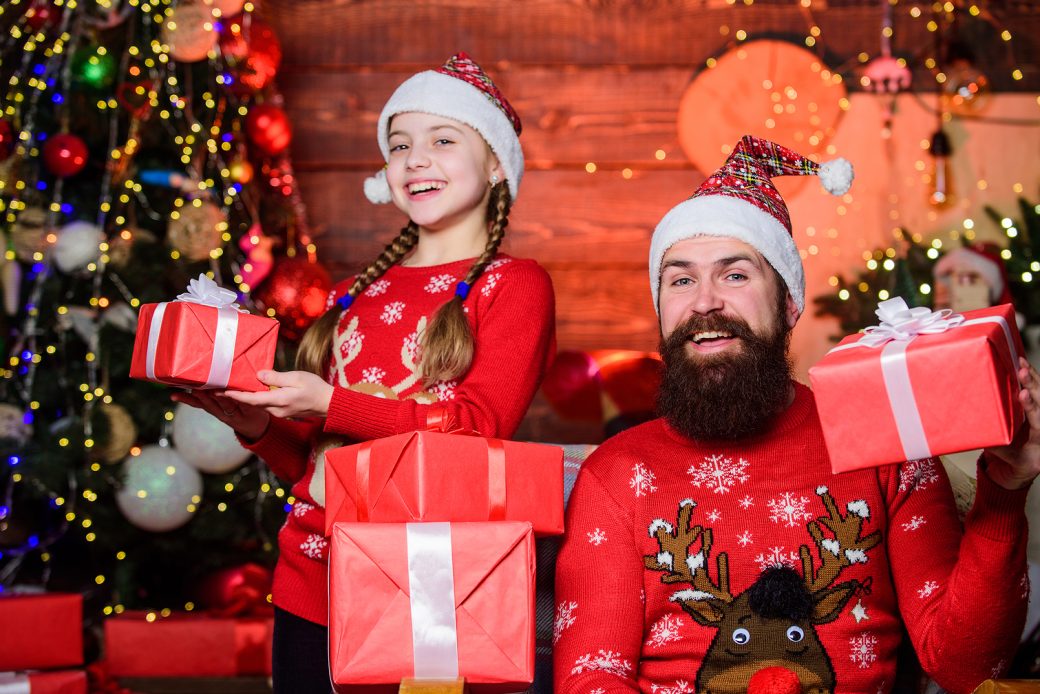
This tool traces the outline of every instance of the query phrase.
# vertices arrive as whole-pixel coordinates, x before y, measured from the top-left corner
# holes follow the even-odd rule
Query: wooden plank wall
[[[752,36],[804,37],[814,22],[822,29],[821,45],[831,65],[855,59],[855,51],[877,47],[880,18],[877,1],[813,0],[811,11],[794,0],[740,1],[702,0],[269,0],[262,10],[281,38],[285,56],[278,79],[295,131],[291,154],[312,223],[317,228],[320,257],[339,279],[373,258],[404,220],[392,206],[373,206],[363,198],[362,181],[382,165],[373,130],[380,110],[392,90],[413,72],[435,66],[457,50],[466,50],[488,70],[521,115],[527,168],[504,247],[515,255],[535,258],[550,271],[556,290],[560,349],[654,349],[657,341],[656,318],[649,299],[646,266],[648,242],[656,221],[704,180],[680,151],[675,115],[684,90],[708,57],[721,54],[740,28]],[[597,426],[559,425],[539,400],[519,435],[536,440],[593,440]],[[908,45],[922,41],[923,24],[899,13],[895,33]]]

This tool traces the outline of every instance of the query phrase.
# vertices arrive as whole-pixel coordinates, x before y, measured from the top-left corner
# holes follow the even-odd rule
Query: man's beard
[[[660,351],[665,367],[658,402],[659,412],[677,432],[696,440],[733,440],[762,433],[787,405],[791,390],[791,364],[787,355],[790,329],[780,311],[773,334],[759,336],[742,320],[719,315],[693,316],[661,341]],[[694,333],[704,331],[726,332],[741,340],[743,349],[738,352],[691,356],[687,353],[688,337]]]

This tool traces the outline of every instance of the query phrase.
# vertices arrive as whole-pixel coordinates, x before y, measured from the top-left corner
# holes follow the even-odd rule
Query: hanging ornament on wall
[[[79,47],[73,54],[70,60],[69,69],[73,82],[79,86],[94,89],[104,89],[110,86],[114,81],[117,67],[115,60],[104,46],[93,45]]]
[[[944,71],[947,79],[942,84],[942,91],[948,110],[961,114],[976,112],[985,109],[990,92],[988,76],[977,66],[974,53],[968,45],[961,41],[955,41],[946,46],[946,63]]]
[[[282,49],[276,34],[265,22],[254,17],[235,17],[224,22],[219,41],[221,52],[232,68],[232,81],[230,87],[235,94],[244,95],[261,91],[271,83],[280,65],[282,57]]]
[[[124,484],[115,494],[118,507],[125,517],[138,528],[153,532],[164,532],[178,528],[189,521],[200,499],[203,487],[201,475],[172,448],[155,445],[143,447],[139,455],[126,458],[123,464]]]
[[[281,334],[289,340],[298,340],[303,333],[325,310],[326,302],[332,283],[327,270],[317,262],[310,262],[304,256],[280,259],[266,280],[253,295],[263,309],[273,309],[281,325]]]
[[[122,406],[115,404],[106,404],[95,410],[95,416],[104,418],[106,434],[102,440],[97,441],[95,445],[90,451],[92,457],[106,463],[113,464],[125,459],[137,438],[137,428],[128,411]]]
[[[98,260],[100,256],[99,244],[104,241],[104,234],[96,225],[84,221],[75,221],[61,228],[58,232],[56,241],[52,249],[52,257],[59,270],[66,273],[82,270],[89,264]]]
[[[246,131],[250,141],[262,152],[267,155],[272,156],[279,154],[289,146],[292,138],[291,124],[285,112],[280,108],[271,104],[259,104],[251,108],[246,118]]]
[[[39,207],[27,207],[19,213],[10,231],[10,242],[18,260],[28,263],[35,261],[34,254],[43,252],[46,246],[46,227],[47,213]]]
[[[215,48],[218,39],[218,35],[214,22],[212,10],[204,4],[187,4],[183,3],[176,6],[164,24],[161,31],[162,42],[167,45],[170,56],[178,62],[196,62],[205,59],[211,50]]]
[[[233,429],[229,426],[204,410],[178,403],[173,423],[172,437],[175,448],[182,458],[202,473],[221,474],[230,472],[242,466],[251,456],[250,452],[241,446]]]
[[[167,243],[184,257],[192,261],[200,261],[210,258],[211,252],[223,245],[222,237],[227,228],[227,216],[225,210],[208,200],[196,200],[181,207],[177,218],[170,220],[167,232]]]
[[[32,435],[32,426],[25,421],[25,412],[20,408],[8,403],[0,403],[0,440],[10,442],[20,447],[24,445]]]
[[[14,149],[15,143],[14,134],[10,122],[4,119],[0,119],[0,162],[4,161],[10,156]]]
[[[952,181],[950,159],[952,152],[952,146],[948,136],[941,127],[932,135],[929,145],[929,153],[933,158],[932,190],[929,196],[929,202],[936,207],[943,207],[949,205],[952,201]]]
[[[43,146],[43,156],[45,165],[48,171],[57,176],[68,177],[80,172],[86,164],[88,153],[86,145],[82,139],[75,135],[68,133],[59,133],[50,137]]]

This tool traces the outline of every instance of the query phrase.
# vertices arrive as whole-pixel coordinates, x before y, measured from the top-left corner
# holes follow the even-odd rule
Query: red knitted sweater
[[[336,386],[325,422],[273,419],[265,435],[250,446],[279,477],[291,483],[292,508],[279,535],[280,556],[274,573],[273,600],[282,609],[316,623],[327,624],[327,580],[328,542],[324,534],[324,451],[335,447],[424,428],[430,404],[440,403],[460,426],[493,437],[508,438],[515,432],[555,352],[554,297],[548,275],[536,262],[499,255],[474,284],[464,306],[475,337],[475,356],[470,369],[460,380],[440,382],[425,390],[415,372],[418,337],[432,314],[451,296],[473,260],[423,267],[393,266],[357,298],[340,323],[334,345],[328,380]],[[329,305],[350,287],[346,280],[333,290]]]
[[[566,537],[557,561],[554,673],[557,694],[642,691],[663,694],[694,692],[744,692],[775,680],[778,673],[801,684],[797,692],[890,692],[895,676],[896,653],[904,623],[924,668],[950,692],[971,692],[980,681],[1000,673],[1013,654],[1023,624],[1028,586],[1025,573],[1025,492],[1006,492],[980,473],[977,499],[962,532],[943,467],[934,459],[832,475],[811,391],[797,384],[795,401],[766,435],[733,443],[700,444],[679,435],[659,419],[611,438],[583,466],[568,506]]]

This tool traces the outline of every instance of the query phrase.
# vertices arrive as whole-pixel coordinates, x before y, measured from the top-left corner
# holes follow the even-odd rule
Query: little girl
[[[418,73],[399,86],[380,113],[377,138],[387,166],[364,184],[366,196],[374,203],[393,202],[410,220],[377,259],[355,277],[333,289],[327,312],[305,333],[298,352],[297,372],[260,371],[261,382],[278,387],[267,392],[179,393],[174,399],[203,408],[230,425],[279,477],[292,482],[293,507],[279,536],[280,554],[274,577],[275,626],[273,667],[275,691],[328,691],[327,634],[327,541],[324,535],[324,451],[336,446],[426,428],[430,412],[487,436],[508,438],[515,432],[555,351],[553,290],[547,273],[534,261],[511,258],[498,252],[523,171],[519,118],[488,76],[463,52],[435,70]]]

